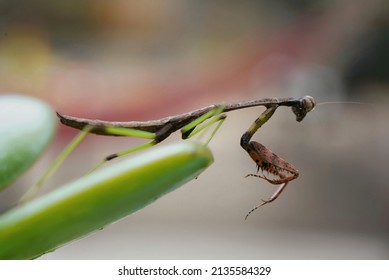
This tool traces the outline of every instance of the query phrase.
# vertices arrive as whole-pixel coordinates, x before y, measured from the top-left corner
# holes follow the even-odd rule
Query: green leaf
[[[26,259],[35,258],[64,244],[105,226],[141,208],[199,175],[203,170],[213,162],[212,154],[206,146],[198,143],[188,142],[183,142],[156,149],[151,149],[145,153],[99,170],[50,193],[18,207],[0,216],[0,259]]]
[[[0,96],[0,189],[9,185],[29,167],[33,164],[47,146],[52,138],[55,131],[56,124],[56,120],[54,112],[48,105],[37,99],[31,97],[13,94]]]

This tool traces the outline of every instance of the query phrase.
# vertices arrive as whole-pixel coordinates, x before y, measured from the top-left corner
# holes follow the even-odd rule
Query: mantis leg
[[[246,221],[248,217],[252,212],[253,212],[262,206],[269,203],[274,201],[274,200],[278,198],[282,191],[285,190],[286,186],[287,186],[288,182],[286,182],[279,186],[279,187],[268,200],[262,200],[262,203],[256,206],[246,214],[245,219]]]
[[[262,178],[272,184],[279,185],[279,187],[268,200],[263,200],[263,203],[256,206],[246,215],[245,220],[254,211],[260,207],[273,201],[278,198],[281,193],[286,187],[289,181],[293,180],[298,177],[299,173],[292,165],[285,160],[281,158],[263,145],[254,141],[250,141],[252,137],[262,125],[268,121],[277,109],[277,106],[271,106],[266,109],[254,122],[246,132],[241,136],[241,146],[249,155],[256,164],[258,170],[265,171],[271,174],[276,178],[270,179],[264,175],[250,174],[245,177],[252,176]]]
[[[149,139],[153,139],[153,140],[149,142],[130,149],[120,152],[111,154],[107,156],[90,171],[91,172],[95,171],[108,161],[112,160],[112,159],[132,153],[138,151],[145,149],[149,147],[153,146],[158,143],[155,139],[156,137],[156,133],[149,132],[130,128],[112,127],[106,127],[105,130],[108,133],[112,133],[113,135],[130,136],[144,138]]]
[[[95,166],[90,172],[92,172],[96,170],[102,166],[102,165],[111,160],[118,157],[124,156],[131,153],[142,150],[148,148],[157,144],[157,142],[153,140],[149,142],[138,146],[121,152],[115,153],[105,157],[102,161]]]
[[[165,127],[163,127],[158,131],[154,133],[139,130],[130,128],[106,127],[104,129],[107,135],[112,134],[112,135],[131,136],[139,137],[143,138],[152,139],[152,141],[130,149],[120,152],[109,155],[106,157],[91,170],[92,172],[99,168],[108,161],[118,157],[122,156],[138,151],[148,148],[157,144],[166,138],[173,131],[168,123]],[[225,107],[216,107],[215,109],[211,110],[190,123],[182,128],[181,131],[184,139],[191,137],[216,122],[221,121],[225,119],[225,115],[221,114],[221,113]],[[211,117],[211,120],[207,124],[201,127],[196,129],[196,126],[200,124]],[[211,136],[212,138],[216,131],[215,130]],[[216,129],[216,130],[220,127],[220,123]]]
[[[249,154],[251,149],[250,146],[250,141],[253,136],[262,125],[266,123],[272,116],[278,107],[278,106],[275,105],[268,108],[259,116],[244,134],[242,135],[240,145],[241,143],[242,148],[246,150]]]
[[[19,203],[23,203],[31,199],[41,188],[47,180],[60,166],[63,162],[85,138],[88,134],[94,127],[89,125],[84,128],[81,131],[67,146],[58,156],[55,160],[53,164],[49,167],[41,178],[30,188],[26,192],[19,201]],[[151,139],[155,139],[155,133],[128,128],[105,127],[106,131],[115,135],[132,136]],[[102,165],[107,161],[119,156],[125,155],[130,153],[144,149],[151,146],[155,144],[154,140],[150,142],[131,149],[120,153],[113,154],[107,157],[91,170],[93,171],[98,168]]]
[[[152,141],[130,149],[122,152],[112,154],[106,157],[90,171],[92,172],[102,166],[106,162],[115,158],[129,154],[137,151],[142,150],[155,145],[168,136],[165,132],[159,134],[164,134],[163,138],[158,140],[158,130],[156,133],[152,133],[129,128],[124,128],[108,127],[104,130],[115,135],[132,136],[153,139]],[[220,114],[223,112],[224,108],[222,105],[211,110],[193,121],[185,126],[181,130],[183,140],[189,138],[200,132],[217,122],[219,122],[217,126],[206,143],[207,145],[219,128],[226,117],[224,114]],[[212,119],[208,123],[200,127],[196,127],[208,119]],[[167,126],[166,128],[161,128],[161,130],[170,130]]]
[[[102,166],[106,162],[115,158],[129,154],[137,151],[142,150],[155,145],[167,137],[170,132],[166,134],[166,130],[169,130],[169,126],[161,128],[161,133],[158,132],[154,133],[128,128],[123,128],[109,127],[105,128],[105,132],[111,133],[115,135],[132,136],[140,137],[144,138],[153,139],[152,141],[130,149],[122,152],[112,154],[106,157],[90,171],[92,172]],[[181,128],[182,138],[185,139],[189,138],[193,136],[207,128],[213,124],[219,122],[217,126],[206,143],[207,145],[219,128],[226,117],[224,114],[220,114],[223,112],[224,108],[223,106],[219,106],[209,111],[201,116],[190,123]],[[200,127],[196,127],[208,119],[211,119],[208,123]],[[158,135],[164,135],[162,139],[158,139]]]
[[[205,145],[209,145],[208,144],[219,129],[226,118],[226,115],[222,113],[224,109],[224,106],[218,106],[198,118],[185,126],[181,129],[182,137],[183,139],[187,139],[192,137],[200,132],[204,131],[206,129],[215,123],[218,123],[216,127],[211,134],[209,138],[206,142]],[[200,124],[207,120],[207,119],[211,119],[207,123],[199,127],[197,126]]]
[[[18,203],[23,203],[31,199],[40,189],[47,180],[59,167],[63,162],[74,150],[85,138],[92,127],[88,126],[87,125],[68,145],[58,156],[53,163],[33,186],[29,188],[25,194],[21,198]]]

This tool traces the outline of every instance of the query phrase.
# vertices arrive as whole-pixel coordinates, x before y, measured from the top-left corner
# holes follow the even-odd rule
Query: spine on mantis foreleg
[[[255,162],[257,166],[257,170],[265,171],[279,178],[280,179],[269,179],[264,176],[257,175],[253,174],[249,174],[248,176],[253,176],[262,178],[273,184],[279,184],[288,182],[297,178],[299,174],[298,170],[291,164],[277,155],[269,149],[263,145],[252,140],[249,144],[250,147],[248,152],[250,156]]]
[[[263,176],[250,174],[249,176],[254,176],[262,178],[273,184],[279,184],[287,182],[294,179],[298,177],[298,170],[293,166],[289,163],[274,153],[263,145],[259,143],[254,141],[250,141],[255,132],[265,123],[270,119],[276,110],[278,106],[271,106],[264,111],[254,122],[246,132],[242,135],[240,144],[246,151],[255,163],[256,163],[258,170],[265,171],[280,178],[278,179],[269,179]]]

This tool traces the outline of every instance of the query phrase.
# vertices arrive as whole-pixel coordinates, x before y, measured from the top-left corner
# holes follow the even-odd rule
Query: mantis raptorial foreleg
[[[260,143],[254,141],[250,141],[252,137],[262,125],[266,123],[272,116],[279,106],[275,104],[267,106],[266,110],[260,115],[243,135],[242,135],[240,143],[243,149],[247,151],[247,152],[257,165],[257,171],[261,170],[262,172],[266,171],[274,176],[274,178],[268,178],[264,175],[253,174],[249,174],[245,177],[252,176],[264,179],[270,183],[280,186],[268,200],[262,200],[263,202],[249,211],[245,218],[245,219],[254,211],[260,207],[273,201],[278,198],[281,193],[286,187],[289,182],[297,178],[299,174],[298,170],[292,165],[277,155]],[[315,104],[313,98],[302,98],[300,104],[292,107],[292,110],[296,117],[299,122],[305,117],[306,113],[310,111],[314,108]]]

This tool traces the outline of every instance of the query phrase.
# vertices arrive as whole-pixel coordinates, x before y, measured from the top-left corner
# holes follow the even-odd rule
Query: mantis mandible
[[[250,140],[253,136],[272,116],[278,107],[285,106],[291,108],[298,122],[302,121],[308,112],[312,111],[316,105],[312,96],[305,96],[300,98],[266,98],[247,101],[212,105],[190,112],[178,115],[168,117],[157,120],[144,121],[114,122],[81,118],[69,116],[58,113],[57,114],[62,124],[81,130],[85,133],[75,140],[75,147],[87,133],[111,136],[133,136],[152,140],[150,142],[128,150],[112,154],[104,158],[93,170],[96,169],[106,162],[118,157],[153,146],[163,141],[174,132],[180,130],[183,139],[189,138],[204,130],[213,124],[218,123],[211,135],[206,143],[207,145],[220,127],[226,117],[226,112],[252,107],[263,106],[267,109],[260,115],[242,136],[240,142],[241,147],[248,153],[257,166],[257,171],[265,171],[273,175],[274,178],[269,178],[264,175],[250,174],[246,176],[253,176],[261,178],[272,184],[279,185],[278,189],[274,193],[268,200],[265,200],[248,212],[245,219],[254,211],[260,207],[273,201],[277,198],[286,187],[289,182],[297,178],[299,174],[298,170],[285,160],[281,158],[260,143]],[[56,166],[50,170],[51,172],[58,166],[54,164]],[[209,120],[207,124],[202,123]],[[39,185],[44,181],[42,180]]]

